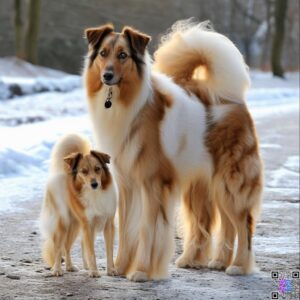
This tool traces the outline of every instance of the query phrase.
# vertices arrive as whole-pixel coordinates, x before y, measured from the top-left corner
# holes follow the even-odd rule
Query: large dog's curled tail
[[[214,31],[207,21],[198,24],[190,22],[192,20],[179,21],[173,25],[169,33],[162,37],[160,46],[154,55],[154,69],[159,71],[173,78],[175,82],[183,86],[188,89],[197,85],[199,89],[204,89],[209,98],[211,103],[219,103],[224,100],[240,103],[245,102],[245,94],[249,87],[250,81],[247,67],[241,54],[234,44],[225,36]],[[200,90],[199,94],[202,94]]]

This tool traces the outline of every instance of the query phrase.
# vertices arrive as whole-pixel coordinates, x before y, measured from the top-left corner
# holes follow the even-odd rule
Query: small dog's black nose
[[[91,187],[94,189],[96,189],[98,187],[98,183],[94,181],[94,182],[91,183]]]
[[[113,79],[114,75],[113,72],[109,71],[108,71],[104,73],[103,76],[103,77],[105,81],[109,81]]]

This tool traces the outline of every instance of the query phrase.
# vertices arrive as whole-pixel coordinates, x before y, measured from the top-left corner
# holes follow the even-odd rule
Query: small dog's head
[[[78,152],[73,153],[65,157],[64,160],[67,165],[71,175],[73,178],[76,184],[83,188],[91,188],[95,190],[99,188],[105,189],[110,182],[110,173],[107,164],[111,163],[110,162],[110,155],[96,151],[91,150],[90,154],[84,155]]]
[[[108,24],[103,26],[95,28],[90,28],[85,30],[85,34],[89,44],[89,64],[94,66],[97,73],[99,73],[100,79],[103,84],[110,85],[118,85],[124,80],[128,80],[132,79],[131,73],[136,71],[141,74],[142,65],[144,64],[144,56],[146,47],[150,40],[149,36],[138,31],[128,26],[124,27],[121,33],[115,33],[112,25]]]

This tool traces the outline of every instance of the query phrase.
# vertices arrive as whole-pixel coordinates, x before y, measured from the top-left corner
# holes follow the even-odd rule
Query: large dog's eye
[[[87,176],[89,172],[88,169],[83,168],[82,170],[81,168],[81,173],[86,176],[86,174]]]
[[[107,52],[105,50],[101,50],[103,51],[100,51],[99,55],[100,53],[100,56],[105,57],[107,56]]]
[[[118,55],[118,58],[121,59],[126,59],[128,55],[124,52],[120,52]]]
[[[95,166],[95,169],[94,169],[96,173],[99,173],[101,169],[101,167],[99,166]]]

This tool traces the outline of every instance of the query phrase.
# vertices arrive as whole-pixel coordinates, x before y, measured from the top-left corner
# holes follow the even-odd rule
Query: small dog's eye
[[[101,170],[101,167],[97,166],[96,166],[94,170],[95,170],[96,174],[97,173]]]
[[[81,172],[83,175],[88,175],[88,170],[86,169],[82,169]]]
[[[101,55],[99,56],[105,57],[106,56],[106,52],[107,51],[103,50],[99,53]]]
[[[120,52],[118,56],[119,59],[123,59],[127,58],[128,55],[124,52]]]

